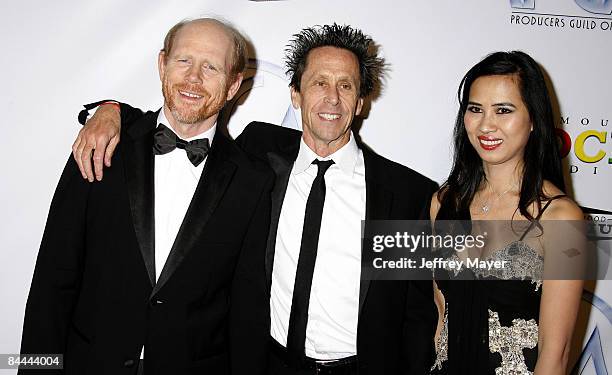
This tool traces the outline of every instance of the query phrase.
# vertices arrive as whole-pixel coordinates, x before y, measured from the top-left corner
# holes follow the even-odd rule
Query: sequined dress
[[[510,267],[500,270],[487,271],[475,270],[442,270],[453,278],[435,276],[438,287],[444,296],[446,305],[443,325],[437,345],[437,357],[430,374],[467,374],[524,375],[533,374],[538,354],[538,338],[541,285],[540,278],[543,272],[544,258],[534,249],[523,240],[530,228],[520,238],[504,247],[490,253],[486,260],[509,260]],[[541,212],[547,208],[547,203]]]
[[[541,293],[540,283],[529,280],[493,280],[491,276],[485,276],[490,279],[486,281],[440,280],[436,283],[445,297],[446,307],[444,323],[438,344],[438,356],[432,370],[432,374],[532,374],[537,358],[538,322]],[[500,251],[499,256],[503,253],[513,252],[520,248],[527,252],[534,251],[527,246],[517,242]],[[543,265],[543,259],[539,256],[537,265]]]

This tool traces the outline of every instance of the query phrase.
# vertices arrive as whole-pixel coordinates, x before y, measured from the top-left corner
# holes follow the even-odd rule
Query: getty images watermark
[[[475,235],[427,234],[423,231],[417,235],[406,231],[397,231],[393,234],[374,235],[372,249],[376,253],[380,253],[387,249],[401,249],[413,254],[420,249],[432,249],[451,248],[458,252],[462,252],[468,249],[484,249],[487,233]],[[428,269],[445,268],[461,270],[464,266],[469,268],[488,267],[504,267],[507,261],[481,261],[477,258],[463,261],[456,259],[447,259],[440,257],[414,257],[406,256],[399,259],[385,259],[381,256],[373,259],[372,266],[377,269],[417,269]]]
[[[609,260],[609,241],[600,242],[601,238],[593,235],[588,223],[583,221],[544,221],[532,222],[525,220],[501,221],[440,221],[433,224],[429,221],[364,221],[362,229],[362,279],[418,280],[442,278],[447,279],[509,280],[582,279],[604,279],[607,275]]]

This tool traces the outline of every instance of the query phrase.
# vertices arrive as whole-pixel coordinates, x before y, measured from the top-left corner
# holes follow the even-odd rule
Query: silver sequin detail
[[[492,277],[503,280],[530,280],[535,286],[536,292],[542,284],[542,279],[544,268],[544,258],[538,252],[522,241],[514,241],[503,248],[496,251],[489,255],[485,260],[505,261],[507,266],[502,268],[480,269],[475,269],[474,273],[481,277]]]
[[[454,277],[458,277],[456,276],[461,272],[459,269],[453,268],[455,269],[449,268],[448,268],[446,263],[445,263],[442,268],[446,270],[448,272],[452,272],[454,275]],[[447,258],[447,259],[452,262],[459,262],[460,260],[456,253],[454,253]]]
[[[443,362],[445,362],[448,358],[448,304],[446,304],[445,309],[443,324],[439,337],[436,343],[436,359],[433,365],[430,370],[431,371],[436,369],[441,370]]]
[[[489,317],[488,321],[489,327],[489,349],[491,353],[498,353],[502,356],[501,366],[495,369],[495,375],[532,375],[533,373],[528,370],[522,350],[525,348],[535,348],[538,342],[538,326],[534,319],[527,320],[521,319],[513,319],[512,326],[508,327],[501,326],[498,313],[488,309]]]
[[[535,250],[525,243],[521,241],[514,241],[503,248],[495,251],[483,260],[504,262],[505,267],[487,269],[481,268],[472,268],[473,273],[478,277],[483,278],[491,277],[503,280],[528,280],[535,285],[535,291],[538,291],[542,284],[542,279],[544,268],[544,258]],[[446,259],[456,262],[461,261],[455,252]],[[460,270],[443,267],[448,272],[453,273],[455,277],[459,274]]]

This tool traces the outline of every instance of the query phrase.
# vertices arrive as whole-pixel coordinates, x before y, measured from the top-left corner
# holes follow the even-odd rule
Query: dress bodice
[[[515,241],[491,253],[484,260],[494,260],[507,261],[508,267],[486,270],[480,268],[460,271],[471,274],[467,278],[473,280],[440,280],[437,285],[445,298],[446,306],[443,327],[438,344],[438,357],[433,369],[438,370],[447,369],[449,374],[475,373],[484,374],[529,374],[534,369],[537,358],[538,324],[541,292],[541,276],[545,259],[534,249],[522,241]],[[463,276],[454,270],[445,270],[455,277]],[[473,358],[475,361],[464,361],[463,358]]]

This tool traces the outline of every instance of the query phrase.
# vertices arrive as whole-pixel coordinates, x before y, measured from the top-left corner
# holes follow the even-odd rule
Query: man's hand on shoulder
[[[102,180],[104,164],[109,168],[111,164],[111,158],[120,139],[120,134],[121,120],[120,116],[119,105],[114,103],[110,103],[99,106],[94,114],[80,131],[72,147],[73,156],[80,170],[83,177],[91,182],[95,179]],[[93,171],[92,168],[92,158],[93,160]]]

